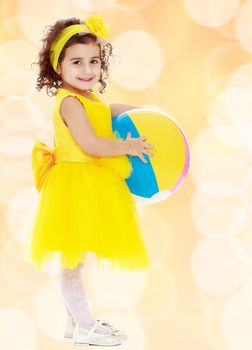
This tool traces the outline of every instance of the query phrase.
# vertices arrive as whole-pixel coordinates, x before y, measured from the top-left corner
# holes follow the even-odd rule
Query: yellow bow
[[[84,20],[85,23],[88,27],[90,31],[90,32],[103,39],[107,39],[109,35],[110,31],[110,26],[106,23],[104,22],[103,17],[99,14],[95,14],[91,16]]]
[[[53,151],[46,145],[42,142],[40,141],[36,141],[32,151],[32,164],[33,174],[35,179],[37,191],[40,191],[42,185],[46,177],[48,172],[50,169],[55,163],[55,155]]]
[[[32,150],[32,165],[33,173],[35,180],[37,191],[40,191],[44,181],[50,169],[56,162],[56,150],[52,150],[46,145],[42,142],[37,140]],[[123,180],[129,177],[133,171],[133,168],[131,162],[125,154],[121,156],[111,157],[106,157],[96,158],[97,162],[102,166],[110,168],[118,174]],[[59,162],[61,157],[57,152],[57,162]],[[81,158],[79,162],[85,162]],[[87,164],[89,161],[87,159]],[[120,139],[120,137],[116,137]]]

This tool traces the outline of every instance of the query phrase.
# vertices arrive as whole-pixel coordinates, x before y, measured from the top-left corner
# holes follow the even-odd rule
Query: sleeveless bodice
[[[68,96],[73,96],[78,98],[83,105],[86,111],[86,113],[95,131],[96,135],[108,138],[113,139],[112,125],[111,116],[110,106],[104,102],[99,99],[96,95],[90,92],[89,95],[93,100],[90,100],[83,96],[77,93],[72,92],[63,88],[59,88],[57,92],[56,99],[55,107],[53,113],[53,122],[55,133],[55,146],[72,145],[76,145],[76,143],[69,131],[69,129],[62,119],[60,115],[60,105],[63,99]]]

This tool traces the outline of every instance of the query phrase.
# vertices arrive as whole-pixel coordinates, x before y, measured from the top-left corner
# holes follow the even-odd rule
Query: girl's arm
[[[131,150],[131,146],[129,141],[113,140],[103,137],[97,136],[82,104],[77,98],[72,96],[67,96],[69,97],[64,98],[60,106],[60,115],[62,119],[65,123],[69,130],[72,136],[81,149],[83,151],[88,154],[92,156],[99,157],[106,157],[123,155],[130,154]]]
[[[139,108],[143,108],[143,107],[131,105],[123,104],[110,104],[111,114],[112,117],[114,117],[131,109]]]

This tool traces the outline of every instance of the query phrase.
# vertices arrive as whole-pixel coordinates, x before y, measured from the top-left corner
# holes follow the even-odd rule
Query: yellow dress
[[[74,96],[80,100],[84,107],[97,136],[113,139],[120,138],[118,133],[113,133],[110,106],[101,100],[93,93],[88,93],[92,100],[60,87],[56,95],[55,107],[53,113],[53,122],[55,138],[55,144],[53,150],[42,142],[37,140],[32,150],[32,165],[38,196],[38,201],[34,218],[30,226],[25,242],[26,256],[40,269],[44,262],[58,256],[61,268],[74,268],[80,262],[84,260],[88,252],[95,252],[97,265],[126,270],[134,270],[148,268],[149,264],[148,254],[141,233],[141,226],[134,200],[125,181],[132,171],[131,163],[127,155],[112,157],[93,157],[82,151],[72,136],[69,129],[60,116],[59,109],[61,101],[67,96]]]

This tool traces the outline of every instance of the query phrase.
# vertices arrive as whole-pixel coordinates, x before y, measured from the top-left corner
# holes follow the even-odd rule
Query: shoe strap
[[[94,324],[90,330],[88,334],[88,336],[91,335],[98,326],[100,322],[99,320],[96,320]]]

